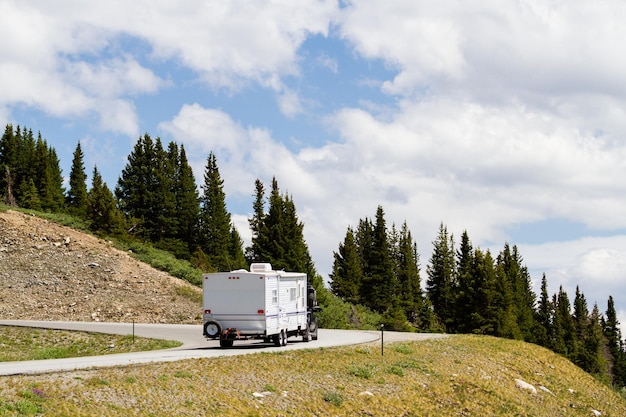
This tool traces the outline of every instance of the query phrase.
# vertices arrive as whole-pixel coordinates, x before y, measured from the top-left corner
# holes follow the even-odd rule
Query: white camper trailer
[[[293,336],[302,336],[304,341],[317,338],[317,318],[315,314],[318,310],[315,291],[307,282],[307,274],[294,272],[274,271],[270,263],[252,263],[249,271],[243,270],[203,274],[203,333],[206,338],[219,339],[221,347],[232,347],[234,339],[262,339],[268,342],[272,342],[277,346],[287,345],[287,338]]]

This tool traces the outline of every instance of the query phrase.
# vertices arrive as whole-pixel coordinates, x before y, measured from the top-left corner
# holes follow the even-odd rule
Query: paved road
[[[39,360],[14,362],[0,362],[0,375],[32,374],[74,370],[110,366],[121,366],[142,363],[174,361],[184,359],[239,355],[260,352],[338,346],[372,342],[380,340],[380,332],[325,329],[319,329],[319,339],[305,343],[299,338],[290,338],[287,347],[278,347],[252,340],[235,342],[234,349],[220,349],[218,341],[207,341],[202,335],[202,325],[147,324],[80,322],[14,321],[1,320],[0,326],[20,326],[126,335],[133,334],[140,337],[156,338],[180,341],[184,344],[181,347],[165,350],[62,359]],[[417,340],[444,336],[433,334],[419,334],[384,332],[384,341]]]

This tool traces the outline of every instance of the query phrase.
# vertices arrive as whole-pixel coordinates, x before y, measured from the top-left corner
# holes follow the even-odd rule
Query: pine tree
[[[363,277],[353,230],[348,227],[343,243],[340,243],[338,251],[333,253],[334,260],[333,267],[330,277],[330,288],[335,295],[348,302],[354,304],[360,303],[360,290],[362,283]]]
[[[87,198],[87,186],[86,184],[87,176],[85,172],[84,161],[84,156],[79,141],[74,152],[72,166],[70,173],[69,182],[70,188],[67,195],[66,200],[67,205],[73,213],[79,216],[86,216]]]
[[[457,287],[454,254],[454,248],[453,239],[448,233],[447,229],[442,223],[440,225],[438,237],[433,243],[433,250],[429,264],[427,267],[427,293],[435,313],[445,327],[447,332],[455,332],[454,309],[456,298],[456,293]]]

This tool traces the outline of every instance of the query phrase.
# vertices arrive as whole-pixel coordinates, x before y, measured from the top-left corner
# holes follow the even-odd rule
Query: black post
[[[381,356],[384,356],[384,324],[381,324]]]

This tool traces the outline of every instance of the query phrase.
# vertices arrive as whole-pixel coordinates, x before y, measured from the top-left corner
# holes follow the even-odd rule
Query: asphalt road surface
[[[303,342],[301,337],[288,339],[287,347],[279,347],[254,340],[235,341],[233,348],[225,349],[219,348],[219,341],[207,340],[202,336],[202,325],[148,324],[85,322],[12,321],[0,319],[0,326],[20,326],[126,335],[134,335],[140,337],[164,339],[180,341],[184,344],[177,348],[164,350],[61,359],[37,360],[13,362],[0,362],[0,375],[34,374],[112,366],[120,366],[143,363],[176,361],[186,359],[239,355],[267,351],[276,351],[360,344],[380,340],[381,332],[327,329],[319,329],[319,337],[317,341]],[[436,334],[427,334],[384,332],[383,337],[385,342],[408,340],[420,340],[445,336]]]

